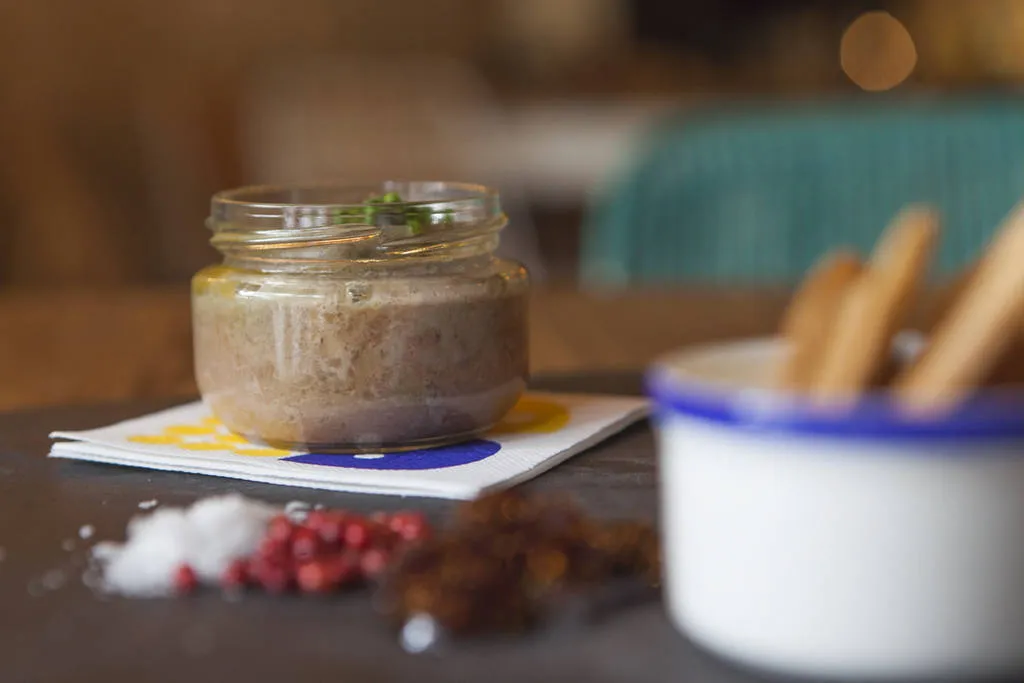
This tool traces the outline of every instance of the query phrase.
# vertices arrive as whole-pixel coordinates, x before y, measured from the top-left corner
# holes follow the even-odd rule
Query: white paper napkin
[[[645,417],[648,407],[646,399],[595,395],[532,393],[526,395],[500,425],[482,438],[453,446],[387,455],[328,455],[278,450],[250,443],[226,430],[200,401],[93,430],[51,433],[51,438],[62,440],[53,444],[49,456],[153,469],[176,471],[327,490],[468,499],[490,490],[506,487],[532,478]]]

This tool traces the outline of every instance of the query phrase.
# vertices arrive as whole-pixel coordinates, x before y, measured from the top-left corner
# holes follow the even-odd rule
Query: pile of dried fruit
[[[248,557],[232,561],[220,578],[221,587],[230,590],[257,588],[275,594],[296,590],[306,593],[328,593],[348,587],[360,585],[379,576],[402,546],[430,537],[431,529],[425,517],[419,512],[376,513],[367,517],[341,510],[313,510],[300,522],[281,514],[273,517],[266,526],[266,532],[256,551]],[[175,573],[175,587],[179,593],[188,593],[200,586],[197,574],[188,564],[182,564]]]
[[[586,516],[572,503],[545,498],[531,498],[514,491],[484,497],[461,507],[452,526],[443,533],[407,549],[384,576],[381,605],[402,625],[427,617],[445,632],[455,635],[493,631],[521,631],[533,625],[564,595],[626,578],[656,586],[660,570],[658,541],[652,525],[631,521],[602,521]]]

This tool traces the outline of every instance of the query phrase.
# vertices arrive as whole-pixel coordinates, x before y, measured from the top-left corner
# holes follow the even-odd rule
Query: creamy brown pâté
[[[201,271],[193,281],[193,308],[197,380],[205,401],[229,429],[252,439],[287,448],[349,451],[424,445],[470,437],[499,422],[523,392],[527,376],[527,279],[523,268],[500,262],[485,275],[347,280],[336,275],[265,274],[218,266]]]

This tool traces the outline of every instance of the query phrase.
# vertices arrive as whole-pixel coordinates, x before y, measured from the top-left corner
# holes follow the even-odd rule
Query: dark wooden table
[[[119,539],[140,501],[156,498],[163,505],[185,505],[200,497],[233,490],[279,504],[295,499],[363,510],[419,506],[441,522],[453,502],[317,492],[212,478],[46,459],[49,430],[94,427],[164,406],[153,402],[128,405],[54,409],[0,415],[0,542],[6,558],[0,563],[0,611],[4,625],[0,645],[0,680],[4,683],[118,683],[331,681],[500,682],[525,681],[682,681],[724,683],[756,680],[692,648],[669,624],[659,603],[633,608],[587,629],[462,644],[441,655],[406,655],[364,594],[328,599],[250,597],[229,603],[215,592],[178,600],[100,599],[80,581],[85,545],[76,535],[82,524],[94,524],[97,539]],[[657,502],[652,435],[648,424],[639,424],[526,485],[533,491],[571,491],[589,510],[602,515],[656,518]],[[553,378],[539,383],[545,389],[639,393],[639,378],[634,373]],[[69,578],[65,586],[47,590],[42,584],[55,580],[54,570]],[[65,539],[75,539],[76,548],[69,552],[61,547]]]

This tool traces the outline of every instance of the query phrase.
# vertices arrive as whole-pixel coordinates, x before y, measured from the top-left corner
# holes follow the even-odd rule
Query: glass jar
[[[224,255],[223,264],[204,269],[193,278],[192,295],[196,376],[205,403],[228,428],[246,438],[284,449],[342,453],[400,451],[467,440],[494,425],[510,410],[524,390],[528,372],[527,331],[528,276],[522,265],[494,257],[506,219],[495,191],[475,185],[441,182],[388,182],[376,187],[314,186],[241,188],[214,195],[209,223],[213,245]]]

